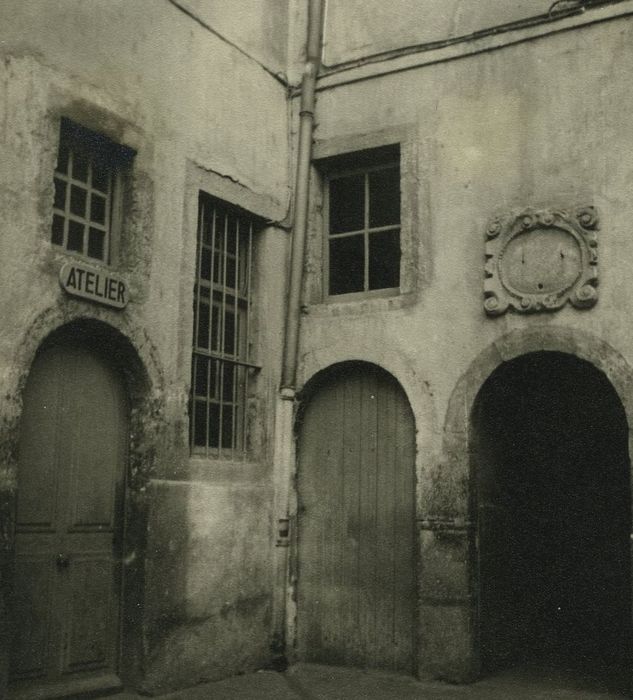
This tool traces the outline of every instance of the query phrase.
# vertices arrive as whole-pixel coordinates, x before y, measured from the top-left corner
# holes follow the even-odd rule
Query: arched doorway
[[[364,363],[343,363],[319,375],[299,416],[298,457],[298,569],[297,635],[299,659],[308,661],[412,671],[415,646],[416,616],[415,535],[415,426],[410,406],[400,385],[383,369]]]
[[[15,568],[13,582],[12,615],[15,620],[10,669],[10,693],[19,695],[35,691],[45,697],[72,693],[80,695],[118,685],[121,576],[121,558],[123,545],[125,481],[129,419],[128,401],[122,378],[101,353],[75,344],[71,337],[61,335],[41,348],[31,368],[24,392],[18,461],[18,484],[15,526]]]
[[[631,662],[631,560],[629,536],[631,529],[630,465],[628,450],[628,427],[623,405],[607,377],[588,362],[560,352],[533,352],[501,364],[481,387],[472,414],[471,445],[473,477],[473,506],[477,514],[479,653],[484,673],[518,665],[550,666],[598,674],[602,671],[612,680],[619,676],[625,685]]]

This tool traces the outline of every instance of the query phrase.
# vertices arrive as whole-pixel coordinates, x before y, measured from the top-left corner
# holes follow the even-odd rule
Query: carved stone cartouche
[[[592,206],[577,208],[573,213],[565,210],[529,208],[492,219],[487,230],[484,293],[484,309],[489,316],[504,314],[511,307],[521,313],[557,310],[569,301],[574,307],[587,309],[597,302],[597,232],[599,225],[597,210]]]

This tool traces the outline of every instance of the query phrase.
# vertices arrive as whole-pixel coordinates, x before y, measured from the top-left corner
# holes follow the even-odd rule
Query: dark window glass
[[[395,167],[369,173],[369,227],[372,228],[396,224],[400,224],[400,185],[399,168]]]
[[[223,254],[224,246],[225,228],[227,224],[227,218],[220,208],[216,213],[215,222],[215,239],[214,246],[215,250],[221,254]]]
[[[202,280],[210,281],[211,267],[211,250],[207,248],[203,248],[201,253],[199,274]]]
[[[225,364],[223,368],[223,401],[233,401],[233,396],[235,381],[235,374],[237,367],[231,364]]]
[[[212,310],[212,315],[211,324],[212,332],[211,336],[212,342],[212,350],[218,352],[220,351],[220,335],[219,330],[220,326],[221,304],[214,304]]]
[[[236,218],[233,216],[228,216],[227,241],[227,252],[233,254],[235,253],[236,249],[237,225],[238,226]]]
[[[223,252],[216,250],[214,257],[214,277],[213,281],[218,284],[222,284],[223,278]]]
[[[199,356],[195,356],[193,360],[195,366],[194,369],[194,391],[195,395],[206,397],[208,392],[209,368],[209,358]]]
[[[60,144],[58,155],[56,171],[62,174],[67,174],[68,170],[68,166],[69,154],[68,148],[62,144]]]
[[[90,219],[97,223],[105,224],[106,202],[105,198],[93,193],[91,196],[91,200]]]
[[[209,423],[208,421],[209,432],[208,445],[212,447],[219,447],[220,421],[220,406],[216,403],[209,403]],[[229,443],[224,443],[224,447],[231,447],[230,441]]]
[[[91,227],[89,230],[88,247],[88,255],[96,259],[103,260],[104,258],[104,251],[105,231],[97,229]]]
[[[92,180],[92,187],[102,192],[107,194],[109,190],[109,174],[108,170],[93,163]]]
[[[88,177],[88,161],[82,154],[78,153],[74,153],[73,164],[72,177],[77,180],[84,182],[86,182]]]
[[[231,404],[225,404],[223,408],[222,431],[222,445],[225,447],[231,447],[234,443],[233,431],[234,417],[234,406]]]
[[[235,334],[235,314],[227,310],[225,311],[224,326],[224,353],[233,355],[235,348],[234,349]]]
[[[400,283],[400,242],[399,231],[390,231],[369,233],[369,282],[368,286],[370,290],[374,289],[393,288],[398,287]]]
[[[68,233],[67,250],[78,252],[83,252],[84,230],[84,224],[70,220],[68,228]]]
[[[198,332],[197,347],[209,349],[209,305],[201,302],[199,305],[198,314]]]
[[[331,179],[329,187],[329,217],[330,233],[337,233],[361,230],[364,226],[365,196],[365,176],[362,174]]]
[[[338,238],[331,238],[329,244],[329,293],[333,295],[355,292],[364,290],[364,238],[363,234]]]
[[[66,190],[67,186],[65,182],[56,178],[54,180],[55,191],[54,198],[54,207],[61,210],[65,210]]]
[[[70,212],[83,218],[86,214],[86,190],[80,187],[74,185],[71,187],[70,208]]]
[[[193,419],[194,427],[193,431],[194,435],[194,445],[204,446],[206,443],[206,427],[207,423],[206,412],[206,403],[203,401],[194,401],[194,415]]]
[[[235,266],[236,264],[235,257],[229,256],[227,255],[226,281],[226,286],[232,289],[235,289],[236,283],[236,271]]]
[[[64,233],[64,217],[56,214],[53,216],[52,235],[52,243],[56,245],[63,245]]]

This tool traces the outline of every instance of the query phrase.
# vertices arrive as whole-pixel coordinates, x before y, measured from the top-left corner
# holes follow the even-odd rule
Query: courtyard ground
[[[195,687],[161,696],[161,700],[460,700],[607,700],[628,697],[609,688],[609,681],[557,670],[514,670],[485,679],[471,685],[456,686],[443,683],[420,682],[409,676],[383,672],[309,664],[296,664],[283,673],[261,671]],[[109,697],[109,700],[139,700],[140,696],[130,693],[124,693]]]

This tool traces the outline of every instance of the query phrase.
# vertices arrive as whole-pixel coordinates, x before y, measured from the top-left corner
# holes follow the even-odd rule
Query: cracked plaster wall
[[[3,156],[0,166],[0,252],[2,263],[0,282],[0,391],[3,398],[0,414],[0,529],[4,596],[0,596],[0,623],[8,636],[5,599],[10,587],[13,506],[16,483],[16,448],[23,387],[35,349],[54,328],[77,319],[96,319],[126,339],[147,380],[135,439],[152,443],[138,448],[138,478],[131,486],[145,505],[133,527],[144,547],[134,600],[136,624],[123,648],[134,647],[135,658],[127,680],[151,693],[257,668],[268,660],[271,589],[270,552],[272,419],[265,409],[278,383],[284,275],[287,233],[272,224],[263,231],[261,253],[256,255],[258,302],[257,354],[264,366],[257,381],[261,417],[256,429],[259,450],[253,463],[231,464],[189,458],[187,403],[189,381],[198,186],[251,209],[270,221],[283,221],[289,205],[287,104],[285,88],[258,65],[207,31],[171,3],[118,0],[63,0],[52,2],[6,0],[0,10],[0,134]],[[124,207],[121,260],[115,269],[129,281],[130,303],[122,312],[66,297],[57,280],[59,269],[68,256],[50,245],[54,172],[60,116],[66,116],[136,150]],[[0,696],[6,676],[8,642],[0,644]],[[211,173],[229,184],[222,188],[204,173]]]
[[[633,313],[632,241],[633,126],[629,117],[633,104],[629,81],[633,63],[633,23],[625,17],[471,56],[326,89],[318,92],[316,142],[341,147],[358,142],[358,134],[378,134],[387,127],[412,134],[417,146],[416,167],[402,170],[419,184],[415,212],[402,212],[412,226],[418,261],[416,289],[409,294],[389,299],[321,303],[314,298],[315,280],[321,273],[321,232],[315,223],[310,236],[306,306],[302,324],[300,376],[303,384],[327,365],[351,359],[371,361],[390,371],[402,383],[412,405],[417,427],[418,518],[423,521],[445,520],[460,531],[457,544],[443,551],[434,532],[422,536],[422,568],[430,562],[468,598],[468,548],[463,541],[468,513],[459,504],[467,503],[468,417],[472,398],[492,367],[480,367],[475,359],[508,333],[526,353],[539,346],[527,334],[542,332],[544,346],[576,354],[589,336],[595,346],[610,349],[586,353],[606,371],[620,356],[625,366],[633,367],[633,332],[628,319]],[[567,306],[556,312],[525,315],[511,312],[496,318],[487,317],[483,308],[484,250],[486,226],[493,215],[529,206],[572,208],[587,203],[600,209],[598,304],[584,311]],[[423,608],[419,672],[461,681],[473,676],[472,618],[467,601],[463,610],[451,606]],[[470,388],[449,403],[461,377]],[[457,436],[452,411],[464,412]],[[314,221],[320,220],[317,203]],[[424,538],[436,539],[431,547]]]

